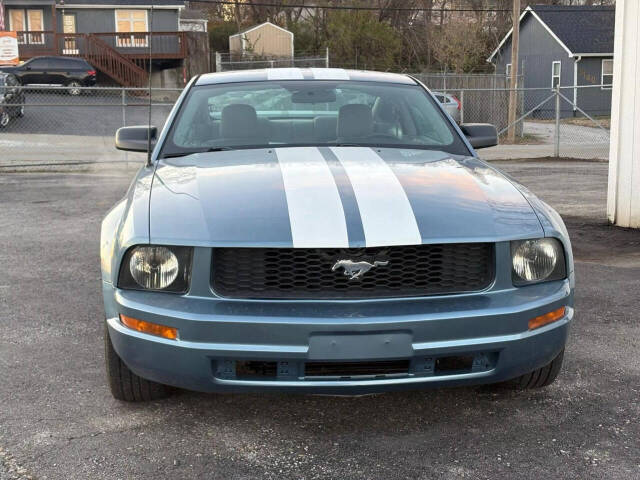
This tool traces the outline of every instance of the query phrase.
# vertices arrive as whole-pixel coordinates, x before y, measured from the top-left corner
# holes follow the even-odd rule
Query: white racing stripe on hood
[[[294,248],[345,248],[349,246],[345,214],[334,177],[326,161],[318,149],[314,147],[290,147],[275,149],[282,174],[287,202]]]
[[[300,68],[281,68],[277,69],[267,69],[267,80],[291,80],[304,79],[303,73]]]
[[[422,244],[422,240],[415,216],[404,189],[389,165],[371,148],[345,147],[330,147],[343,166],[353,187],[360,213],[367,247]]]

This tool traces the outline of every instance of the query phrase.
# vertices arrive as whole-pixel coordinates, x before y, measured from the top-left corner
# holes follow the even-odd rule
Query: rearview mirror
[[[131,126],[129,127],[122,127],[117,130],[115,138],[115,145],[117,149],[121,150],[139,152],[147,152],[149,144],[149,134],[151,137],[151,148],[155,145],[157,134],[157,127],[153,126]]]
[[[466,137],[473,148],[477,149],[495,146],[498,142],[497,130],[494,125],[479,123],[468,123],[464,124],[460,124],[459,126],[462,132]]]

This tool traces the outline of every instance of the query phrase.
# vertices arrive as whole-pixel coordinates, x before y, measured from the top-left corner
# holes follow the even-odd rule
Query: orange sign
[[[19,56],[17,36],[16,31],[0,31],[0,65],[15,65],[19,63]]]

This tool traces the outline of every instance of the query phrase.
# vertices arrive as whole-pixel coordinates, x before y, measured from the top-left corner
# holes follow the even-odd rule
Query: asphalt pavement
[[[166,400],[132,405],[113,400],[105,383],[102,343],[103,318],[98,255],[99,221],[110,206],[125,193],[131,173],[60,173],[0,174],[0,480],[31,478],[46,479],[192,478],[235,479],[373,479],[542,478],[625,479],[640,478],[640,328],[638,324],[640,305],[640,232],[606,226],[606,163],[535,161],[497,164],[557,208],[566,217],[577,259],[576,315],[566,352],[564,368],[555,384],[543,390],[521,392],[497,391],[486,388],[456,388],[355,397],[226,394],[216,395],[182,392]]]

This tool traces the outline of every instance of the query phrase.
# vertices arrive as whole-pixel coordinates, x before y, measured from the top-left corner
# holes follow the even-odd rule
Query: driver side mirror
[[[149,144],[149,135],[151,138],[151,148],[153,149],[156,141],[157,133],[157,127],[153,126],[131,126],[127,127],[122,127],[117,130],[115,137],[115,145],[117,149],[126,151],[143,152],[147,152]]]
[[[477,149],[495,146],[498,144],[498,137],[496,127],[490,124],[476,123],[467,123],[465,124],[460,124],[459,126],[462,132],[466,137],[473,148]]]

